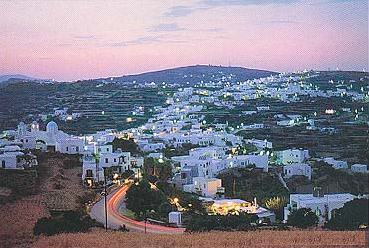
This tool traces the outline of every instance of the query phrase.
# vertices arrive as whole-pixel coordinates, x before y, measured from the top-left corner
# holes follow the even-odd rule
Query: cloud
[[[228,6],[255,5],[259,5],[278,4],[288,4],[292,3],[299,2],[299,0],[204,0],[199,3],[209,6],[214,6],[212,7],[219,6]]]
[[[74,38],[77,39],[84,39],[82,40],[91,39],[97,39],[97,37],[93,35],[75,35]]]
[[[275,24],[296,24],[301,23],[300,21],[290,20],[273,20],[269,21],[262,22],[264,23]]]
[[[161,40],[160,36],[144,36],[146,37],[141,37],[131,40],[121,42],[113,43],[109,44],[109,46],[116,47],[122,47],[134,45],[145,44],[151,44],[157,42],[158,42]]]
[[[222,28],[211,28],[207,29],[203,30],[203,31],[212,32],[219,32],[225,30]]]
[[[163,35],[159,35],[161,36],[151,36],[139,37],[135,39],[121,42],[110,43],[104,46],[119,47],[125,47],[135,45],[141,45],[159,43],[187,43],[187,41],[183,40],[176,40],[168,39],[168,37]]]
[[[224,6],[240,6],[257,5],[261,5],[282,4],[289,4],[298,3],[300,2],[306,4],[322,4],[331,3],[350,2],[354,3],[359,2],[367,2],[367,0],[316,0],[308,2],[309,1],[295,0],[201,0],[199,3],[203,5],[211,7]]]
[[[154,32],[165,32],[180,31],[185,29],[179,27],[177,23],[160,23],[162,24],[155,25],[150,28],[149,31]]]
[[[196,10],[196,9],[191,7],[185,6],[174,6],[170,8],[169,8],[168,12],[165,13],[165,16],[174,17],[179,17],[186,16],[190,14]]]
[[[36,59],[41,60],[52,60],[56,58],[52,57],[39,57]]]

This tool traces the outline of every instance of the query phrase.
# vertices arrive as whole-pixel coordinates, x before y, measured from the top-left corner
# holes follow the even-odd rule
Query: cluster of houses
[[[369,94],[362,89],[362,92],[352,91],[352,84],[345,87],[339,82],[332,82],[332,85],[335,90],[329,90],[319,89],[319,87],[310,83],[306,83],[303,78],[307,79],[316,77],[320,74],[312,72],[308,74],[303,73],[288,74],[282,73],[276,76],[272,76],[263,78],[234,83],[220,82],[214,82],[200,83],[192,87],[182,89],[174,94],[172,98],[167,101],[168,104],[186,100],[190,103],[211,104],[217,106],[226,107],[229,109],[234,109],[236,105],[243,105],[243,100],[252,99],[257,99],[262,97],[267,98],[274,98],[287,103],[299,101],[301,96],[318,97],[351,97],[353,101],[369,100]],[[303,119],[299,115],[284,117],[277,121],[277,125],[288,126],[299,124]],[[257,106],[256,110],[245,111],[245,114],[253,114],[262,111],[270,111],[270,106]],[[332,114],[337,110],[333,109],[325,110],[325,114]],[[198,89],[203,87],[210,88],[215,88],[218,90]],[[342,111],[351,112],[351,109],[343,108]],[[262,128],[259,124],[249,128]]]
[[[53,121],[48,123],[45,130],[40,130],[38,122],[27,124],[20,122],[16,130],[6,131],[6,136],[15,138],[11,141],[0,139],[0,161],[3,169],[25,168],[25,154],[34,158],[26,163],[34,165],[38,161],[25,151],[33,149],[71,154],[81,154],[83,165],[82,181],[89,187],[104,182],[106,170],[117,175],[132,170],[138,177],[145,158],[134,156],[129,152],[113,148],[112,141],[117,138],[133,139],[140,151],[147,156],[163,158],[163,149],[180,149],[189,144],[192,148],[184,155],[171,157],[174,175],[171,181],[180,189],[198,194],[204,202],[213,202],[213,211],[217,213],[227,213],[231,210],[244,211],[255,213],[261,218],[275,219],[273,212],[257,205],[256,199],[251,203],[238,199],[224,199],[224,188],[221,180],[216,177],[221,172],[235,168],[245,168],[267,172],[272,160],[281,167],[282,176],[286,179],[301,175],[311,181],[312,169],[309,163],[309,151],[302,149],[290,149],[274,152],[272,142],[266,140],[250,139],[245,140],[239,136],[235,135],[228,123],[214,123],[207,125],[204,113],[209,103],[219,106],[226,106],[231,109],[243,99],[254,99],[262,97],[275,97],[285,101],[297,101],[299,95],[322,96],[337,96],[337,92],[325,92],[299,81],[300,77],[281,74],[280,76],[251,80],[214,91],[192,87],[180,89],[167,99],[165,106],[154,107],[155,115],[142,126],[122,131],[110,130],[100,131],[90,135],[72,136],[58,129],[58,125]],[[292,208],[311,207],[321,218],[329,218],[331,210],[340,206],[354,197],[348,194],[323,196],[322,195],[291,195],[290,202],[285,211],[286,216]],[[304,121],[314,128],[314,119],[307,120],[298,115],[275,115],[278,125],[295,125]],[[333,158],[324,158],[324,161],[336,169],[348,169],[348,164],[343,161],[338,161]],[[257,151],[239,154],[236,149],[247,144],[253,145]],[[351,171],[357,173],[367,173],[367,165],[355,164],[351,166]],[[263,123],[256,123],[249,125],[240,125],[239,130],[258,129],[265,128]],[[54,109],[54,115],[63,119],[68,118],[67,109]],[[270,111],[270,106],[257,106],[255,110],[245,112],[246,116],[262,111]],[[141,106],[133,110],[135,115],[144,115],[144,110]],[[361,97],[351,92],[345,91],[344,95]]]
[[[75,112],[69,113],[69,112],[67,107],[64,107],[60,108],[53,108],[53,112],[47,114],[43,113],[39,114],[38,116],[40,120],[45,122],[50,117],[56,118],[62,121],[69,122],[67,121],[72,121],[76,120],[81,117],[81,113]]]

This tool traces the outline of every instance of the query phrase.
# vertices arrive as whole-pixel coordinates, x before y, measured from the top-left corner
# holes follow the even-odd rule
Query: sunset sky
[[[22,74],[38,78],[52,78],[58,80],[72,80],[124,75],[173,67],[198,64],[228,65],[279,71],[289,71],[305,69],[317,69],[368,70],[368,0],[231,0],[227,1],[213,0],[173,1],[160,0],[88,1],[46,1],[0,1],[0,74]]]

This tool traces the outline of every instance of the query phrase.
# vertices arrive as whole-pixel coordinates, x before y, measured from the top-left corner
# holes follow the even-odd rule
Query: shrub
[[[49,236],[65,232],[83,232],[89,229],[90,227],[101,226],[101,224],[99,224],[88,216],[81,216],[78,212],[72,211],[66,211],[59,216],[49,217],[50,218],[44,217],[38,220],[35,225],[33,231],[35,236],[42,234]]]
[[[318,223],[318,219],[317,215],[313,212],[312,212],[310,208],[300,208],[300,209],[293,211],[292,211],[288,217],[288,224],[289,224],[296,227],[303,228],[307,228],[315,225]]]
[[[345,203],[343,207],[334,211],[332,217],[325,225],[325,227],[334,230],[358,230],[360,225],[368,226],[368,207],[369,199],[355,199],[351,201],[346,203]]]
[[[253,229],[251,223],[255,223],[258,218],[255,214],[249,214],[241,211],[238,215],[234,214],[220,215],[193,215],[190,220],[186,230],[190,231],[195,231],[199,232],[203,231],[220,230],[227,230],[225,231],[236,230],[245,231]]]

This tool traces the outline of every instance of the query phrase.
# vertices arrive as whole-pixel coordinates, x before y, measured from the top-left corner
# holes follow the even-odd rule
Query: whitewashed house
[[[356,173],[368,173],[367,165],[363,164],[354,164],[352,165],[351,166],[351,172]]]
[[[288,149],[280,152],[280,156],[282,164],[287,165],[289,164],[302,163],[307,159],[309,158],[309,154],[308,150],[296,149]]]
[[[329,220],[332,216],[332,211],[339,208],[343,208],[344,204],[356,198],[353,194],[333,194],[321,196],[318,194],[290,194],[290,201],[288,205],[284,209],[284,220],[287,221],[289,214],[293,211],[302,208],[310,208],[319,218],[319,222],[323,222]]]
[[[329,163],[327,164],[333,165],[331,166],[335,169],[348,169],[348,165],[346,161],[342,161],[336,160],[332,157],[326,157],[328,158],[324,158],[324,162]]]
[[[260,140],[256,139],[252,138],[254,139],[248,139],[245,141],[249,144],[255,145],[257,147],[263,149],[267,148],[270,149],[272,148],[272,142],[270,142],[266,140]]]
[[[87,185],[91,186],[96,183],[104,180],[104,168],[109,168],[114,167],[113,172],[122,173],[128,170],[132,170],[137,173],[138,168],[142,168],[143,164],[143,158],[139,157],[133,157],[130,152],[124,152],[120,149],[113,151],[112,145],[102,145],[98,147],[98,153],[93,155],[94,154],[85,154],[83,158],[83,168],[82,179]]]
[[[290,178],[294,176],[304,176],[311,180],[312,171],[311,166],[310,166],[307,164],[289,164],[291,165],[287,165],[283,166],[283,173],[285,178]]]
[[[0,154],[0,164],[2,169],[17,169],[17,154],[15,154],[12,152],[13,153],[8,153]]]
[[[212,197],[212,198],[216,197],[217,193],[218,192],[223,191],[221,184],[222,183],[221,179],[214,178],[194,177],[193,180],[193,184],[183,185],[183,190],[187,192],[193,192],[205,197]]]
[[[165,144],[163,143],[148,143],[146,144],[140,149],[144,152],[153,152],[161,150],[165,148]]]

